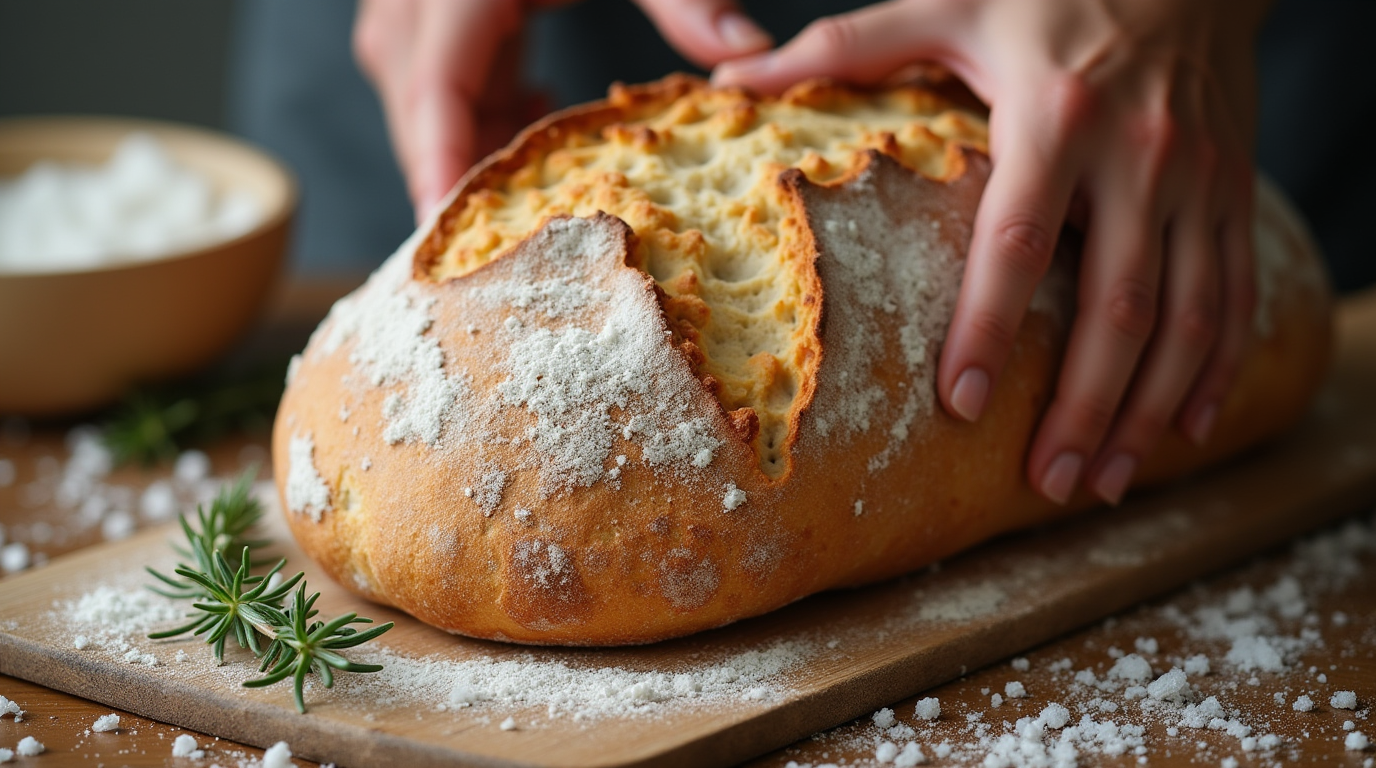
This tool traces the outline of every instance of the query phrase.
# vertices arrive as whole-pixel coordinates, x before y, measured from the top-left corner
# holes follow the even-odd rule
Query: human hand
[[[475,161],[504,144],[521,128],[544,112],[544,106],[518,86],[519,49],[516,44],[526,7],[561,5],[565,0],[365,0],[360,5],[352,38],[355,56],[381,96],[391,138],[419,220],[425,216]],[[734,56],[757,52],[772,46],[771,38],[738,10],[733,0],[636,0],[667,40],[692,61],[709,67]]]
[[[990,107],[990,143],[993,171],[978,210],[961,293],[939,364],[937,390],[947,412],[970,421],[978,419],[1007,356],[1073,201],[1088,213],[1075,320],[1053,400],[1032,442],[1027,465],[1031,486],[1056,503],[1066,502],[1082,480],[1101,498],[1117,504],[1139,466],[1173,422],[1194,443],[1205,442],[1249,343],[1254,299],[1251,149],[1255,104],[1251,43],[1264,12],[1265,0],[892,0],[847,15],[819,20],[775,52],[723,64],[713,81],[773,93],[810,76],[874,83],[916,60],[935,60],[958,74]]]

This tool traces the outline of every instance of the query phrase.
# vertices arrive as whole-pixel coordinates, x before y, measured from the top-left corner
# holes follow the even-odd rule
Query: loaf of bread
[[[304,551],[347,588],[453,633],[522,643],[605,645],[652,642],[758,615],[818,591],[867,583],[908,572],[998,534],[1067,513],[1031,491],[1023,473],[1029,439],[1050,396],[1073,313],[1076,247],[1067,235],[1022,327],[1010,361],[976,425],[949,418],[936,401],[933,373],[958,291],[976,207],[989,172],[984,117],[916,85],[871,92],[811,82],[770,100],[676,76],[652,85],[614,88],[608,100],[550,116],[469,173],[438,213],[359,290],[339,302],[293,365],[274,431],[275,470],[291,529]],[[1199,448],[1171,434],[1140,473],[1139,484],[1177,477],[1274,435],[1298,418],[1323,376],[1330,343],[1330,298],[1322,270],[1300,222],[1264,184],[1258,199],[1258,301],[1255,342],[1209,443]],[[1082,494],[1067,509],[1093,505]]]

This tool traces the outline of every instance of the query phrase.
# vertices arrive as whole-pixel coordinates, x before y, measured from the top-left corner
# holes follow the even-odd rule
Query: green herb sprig
[[[287,364],[284,359],[280,364],[270,364],[245,372],[217,371],[196,379],[132,391],[106,414],[102,431],[104,442],[112,453],[116,464],[137,463],[147,466],[175,459],[179,452],[191,446],[207,444],[231,433],[262,433],[268,431],[282,395]]]
[[[317,674],[326,688],[332,687],[335,672],[379,672],[383,666],[350,662],[338,652],[376,638],[394,627],[391,622],[360,631],[351,625],[373,622],[350,612],[325,623],[314,619],[319,592],[308,595],[303,571],[274,585],[270,581],[287,563],[281,558],[263,575],[253,575],[252,551],[270,542],[246,537],[263,513],[250,492],[254,474],[251,470],[215,497],[208,510],[199,506],[196,527],[184,516],[179,518],[188,546],[175,548],[190,564],[179,564],[171,577],[151,568],[146,569],[162,583],[148,588],[169,598],[193,601],[188,624],[148,635],[149,639],[165,639],[183,635],[204,636],[218,660],[223,661],[224,647],[230,638],[262,660],[258,670],[264,676],[244,682],[245,687],[266,687],[292,676],[296,708],[306,712],[303,689],[308,674]],[[225,552],[238,552],[238,566],[231,566]]]

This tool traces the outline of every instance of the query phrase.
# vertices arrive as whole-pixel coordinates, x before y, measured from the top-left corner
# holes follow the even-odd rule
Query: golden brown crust
[[[791,468],[779,477],[762,471],[752,446],[760,421],[752,408],[725,408],[714,383],[698,366],[693,301],[672,295],[636,265],[634,232],[613,215],[553,219],[513,249],[461,276],[436,281],[431,270],[452,239],[465,195],[480,193],[494,176],[515,174],[561,132],[653,113],[704,87],[698,80],[680,79],[615,91],[609,101],[547,118],[470,174],[436,223],[333,312],[307,348],[284,397],[274,437],[275,467],[293,535],[331,576],[362,595],[400,607],[434,626],[471,636],[531,643],[607,645],[656,641],[757,615],[819,590],[861,584],[913,570],[999,533],[1089,507],[1087,496],[1059,509],[1030,491],[1023,478],[1026,444],[1050,396],[1072,310],[1073,254],[1063,252],[1021,330],[1015,349],[979,424],[956,422],[934,405],[931,378],[989,164],[979,150],[948,145],[947,178],[927,179],[880,150],[863,153],[845,174],[817,184],[801,169],[780,173],[777,192],[797,207],[796,242],[808,255],[797,277],[818,308],[807,331],[816,342],[791,407]],[[1328,292],[1301,227],[1268,192],[1258,214],[1288,279],[1274,281],[1264,297],[1270,335],[1259,335],[1208,444],[1200,449],[1170,437],[1145,466],[1140,483],[1160,482],[1229,456],[1287,427],[1304,408],[1324,371],[1330,334]],[[835,85],[796,90],[799,101],[845,97]]]

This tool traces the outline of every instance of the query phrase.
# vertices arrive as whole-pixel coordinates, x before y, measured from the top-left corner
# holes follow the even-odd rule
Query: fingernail
[[[712,85],[731,85],[770,74],[774,68],[776,57],[772,54],[761,54],[754,56],[725,62],[717,66],[713,71],[711,78]]]
[[[1096,493],[1103,499],[1111,504],[1116,506],[1124,495],[1137,467],[1137,459],[1125,453],[1119,453],[1110,460],[1100,474],[1094,487]]]
[[[975,422],[982,413],[989,390],[989,377],[984,371],[976,367],[970,367],[960,374],[951,392],[950,404],[957,414],[968,421]]]
[[[716,22],[717,32],[722,42],[730,49],[738,53],[747,53],[772,46],[772,38],[745,15],[735,12],[727,12],[720,15]]]
[[[1211,404],[1200,411],[1191,424],[1189,430],[1189,438],[1197,445],[1201,445],[1206,442],[1214,426],[1218,413],[1218,405]]]
[[[1068,501],[1076,486],[1083,464],[1083,458],[1077,453],[1068,451],[1060,454],[1052,462],[1043,477],[1041,491],[1048,498],[1058,504],[1064,505]]]

